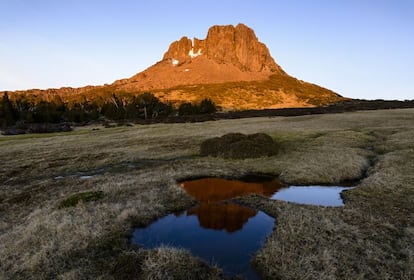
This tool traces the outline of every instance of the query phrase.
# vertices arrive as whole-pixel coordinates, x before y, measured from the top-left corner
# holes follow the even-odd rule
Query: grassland
[[[256,118],[198,123],[139,125],[108,128],[98,127],[81,127],[72,132],[38,135],[0,136],[0,279],[221,279],[223,275],[218,268],[212,267],[183,250],[165,247],[149,250],[130,245],[129,238],[132,226],[144,226],[164,215],[185,209],[194,204],[194,200],[177,186],[176,181],[189,177],[211,175],[236,177],[251,171],[277,175],[288,184],[337,184],[341,182],[362,179],[355,188],[343,194],[347,204],[342,208],[305,206],[269,200],[260,196],[241,197],[238,202],[260,209],[277,218],[277,224],[261,250],[251,260],[264,279],[414,279],[414,109],[401,109],[292,117]],[[199,146],[203,140],[230,132],[253,133],[263,132],[269,134],[280,146],[277,156],[242,160],[233,160],[199,156]]]

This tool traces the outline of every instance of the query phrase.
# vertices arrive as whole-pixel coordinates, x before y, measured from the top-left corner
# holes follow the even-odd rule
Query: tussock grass
[[[85,192],[74,194],[66,198],[60,202],[58,207],[60,208],[64,208],[76,206],[78,203],[82,202],[95,201],[100,199],[104,197],[104,193],[101,191],[96,191],[92,192]]]
[[[161,247],[149,252],[143,260],[141,279],[210,279],[223,279],[223,276],[219,269],[211,269],[205,262],[191,256],[190,252],[181,249],[165,247]]]
[[[261,197],[246,198],[241,202],[260,209],[277,218],[276,228],[252,261],[265,278],[304,279],[364,278],[369,279],[414,279],[414,232],[413,228],[414,158],[414,109],[403,110],[359,112],[331,115],[319,115],[295,117],[256,118],[199,123],[140,125],[93,130],[86,127],[68,133],[45,135],[40,138],[35,135],[0,137],[0,278],[5,279],[116,279],[171,277],[175,278],[188,277],[221,278],[221,273],[182,250],[167,248],[148,250],[133,247],[128,240],[132,226],[144,226],[167,214],[186,209],[195,203],[175,182],[190,177],[207,176],[237,177],[251,171],[279,175],[286,183],[305,184],[329,184],[366,177],[352,190],[344,194],[346,204],[344,209],[304,206],[268,200]],[[200,144],[208,138],[221,136],[228,133],[267,133],[280,145],[276,156],[251,159],[226,159],[200,156]],[[98,200],[84,201],[80,200],[73,207],[59,208],[59,202],[86,192],[106,194]],[[85,180],[79,178],[79,172],[92,173],[93,178]]]
[[[275,229],[266,241],[263,247],[255,256],[252,261],[257,270],[267,279],[411,279],[413,275],[412,264],[412,233],[400,229],[390,222],[379,217],[375,218],[362,212],[361,209],[345,206],[345,209],[313,206],[301,206],[280,201],[270,201],[261,197],[253,196],[239,201],[250,206],[258,207],[269,214],[277,217]]]

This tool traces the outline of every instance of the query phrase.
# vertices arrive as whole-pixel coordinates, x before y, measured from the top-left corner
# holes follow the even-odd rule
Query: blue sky
[[[213,25],[244,23],[254,29],[259,40],[267,45],[276,62],[287,72],[296,78],[321,85],[348,97],[370,99],[414,99],[414,0],[223,0],[215,1],[151,0],[0,0],[0,90],[9,90],[71,86],[98,85],[129,77],[159,61],[171,42],[179,39],[183,36],[205,38],[208,28]]]

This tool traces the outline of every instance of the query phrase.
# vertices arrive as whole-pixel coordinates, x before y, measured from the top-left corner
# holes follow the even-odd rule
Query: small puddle
[[[85,180],[90,179],[94,177],[93,175],[83,175],[78,178],[81,179]]]
[[[345,190],[352,189],[352,187],[330,186],[290,186],[290,187],[281,189],[270,198],[280,200],[302,204],[336,207],[345,206],[341,197],[341,192]]]
[[[197,205],[180,213],[171,214],[156,221],[145,228],[136,228],[133,233],[132,242],[141,245],[146,248],[154,248],[164,245],[188,249],[196,256],[206,260],[211,264],[219,266],[229,276],[239,275],[249,279],[261,279],[250,265],[251,258],[261,247],[265,239],[271,232],[274,226],[275,219],[260,211],[239,205],[228,201],[233,198],[250,194],[259,194],[273,199],[277,199],[301,203],[328,206],[339,206],[343,205],[340,195],[341,191],[348,188],[336,187],[323,187],[319,186],[309,187],[288,187],[275,178],[267,176],[251,176],[236,180],[231,180],[219,178],[204,178],[182,182],[178,185],[198,201]]]

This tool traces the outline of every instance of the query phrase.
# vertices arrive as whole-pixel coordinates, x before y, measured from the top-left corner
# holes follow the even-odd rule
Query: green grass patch
[[[101,191],[89,191],[91,192],[86,192],[78,193],[71,195],[59,203],[59,209],[71,207],[76,206],[79,202],[83,202],[96,201],[104,197],[104,193]]]

